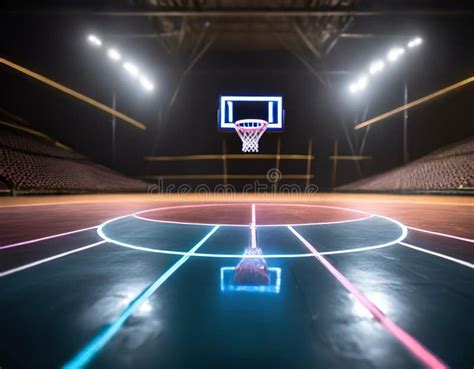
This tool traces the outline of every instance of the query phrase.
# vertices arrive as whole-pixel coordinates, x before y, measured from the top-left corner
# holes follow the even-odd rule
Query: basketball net
[[[259,148],[259,140],[266,130],[268,125],[268,122],[258,119],[243,119],[235,122],[235,129],[242,141],[242,152],[258,152]]]

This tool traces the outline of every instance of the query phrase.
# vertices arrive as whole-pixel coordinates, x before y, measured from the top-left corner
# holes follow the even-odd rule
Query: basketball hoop
[[[259,140],[266,130],[268,125],[268,121],[257,119],[243,119],[235,122],[235,129],[242,141],[242,152],[258,152],[259,146]]]

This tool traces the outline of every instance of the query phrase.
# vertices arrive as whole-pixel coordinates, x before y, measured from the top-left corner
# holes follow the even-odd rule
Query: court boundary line
[[[471,239],[453,235],[447,234],[440,232],[431,231],[423,229],[407,226],[410,229],[417,231],[435,235],[441,236],[467,242],[472,243],[474,243],[474,239]]]
[[[138,295],[116,319],[111,323],[105,325],[105,329],[101,330],[91,341],[70,360],[66,364],[61,367],[64,369],[77,369],[82,368],[92,361],[95,356],[121,329],[127,321],[130,316],[146,301],[152,296],[154,292],[166,282],[191,256],[199,248],[220,228],[216,226],[209,232],[181,258],[169,268],[157,279]]]
[[[316,248],[291,226],[287,227],[305,247],[312,252],[313,256],[329,271],[348,292],[352,294],[365,309],[400,343],[415,357],[424,364],[430,368],[447,368],[447,366],[431,352],[420,342],[387,317],[374,303],[370,300],[346,277],[337,269],[323,256],[318,252]]]
[[[455,258],[451,256],[440,253],[422,248],[421,247],[410,244],[403,242],[399,242],[402,246],[416,250],[425,253],[429,254],[448,260],[473,269],[474,269],[474,264],[460,259]]]
[[[90,227],[79,229],[48,236],[43,237],[26,241],[23,241],[12,244],[0,246],[0,251],[4,249],[7,249],[24,245],[30,244],[47,240],[64,236],[81,232],[88,230],[95,229],[99,227],[99,225],[98,225]]]
[[[17,267],[10,269],[0,273],[0,277],[4,277],[33,267],[53,260],[61,258],[65,256],[92,248],[108,242],[109,241],[103,240],[98,242],[81,247],[62,253],[58,254],[42,259]]]

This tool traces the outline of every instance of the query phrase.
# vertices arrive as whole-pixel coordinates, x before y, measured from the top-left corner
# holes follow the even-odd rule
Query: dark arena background
[[[21,1],[3,0],[0,7],[0,369],[157,368],[169,369],[216,368],[474,368],[474,5],[471,1],[371,0],[173,0]]]

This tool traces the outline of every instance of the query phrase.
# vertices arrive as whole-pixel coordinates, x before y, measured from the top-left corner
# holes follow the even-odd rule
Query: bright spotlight
[[[111,49],[113,48],[109,49],[108,48],[107,54],[110,59],[114,61],[119,61],[121,58],[121,54],[115,49]]]
[[[349,85],[349,89],[350,93],[354,93],[358,91],[358,87],[356,83],[353,83]]]
[[[368,84],[368,78],[365,76],[361,76],[358,80],[356,84],[358,88],[358,90],[362,90],[366,88]]]
[[[154,90],[154,86],[152,82],[149,81],[146,77],[142,76],[141,76],[139,80],[142,86],[148,91],[152,91]]]
[[[394,62],[399,59],[399,57],[405,53],[405,50],[402,48],[394,48],[388,51],[387,58],[390,62]]]
[[[128,62],[127,62],[123,64],[123,68],[129,72],[131,76],[136,77],[138,76],[139,72],[138,68],[133,64]]]
[[[381,60],[377,60],[373,62],[372,62],[369,67],[369,73],[373,75],[383,70],[385,66],[385,63]]]
[[[419,37],[417,37],[413,39],[408,42],[407,46],[410,48],[412,48],[418,46],[422,43],[423,40]]]
[[[88,36],[87,39],[90,44],[96,47],[100,47],[102,44],[102,43],[101,39],[96,36],[92,34]]]
[[[368,77],[364,75],[362,76],[360,76],[358,80],[356,82],[349,85],[349,92],[353,94],[354,93],[363,90],[367,87],[368,83]]]

